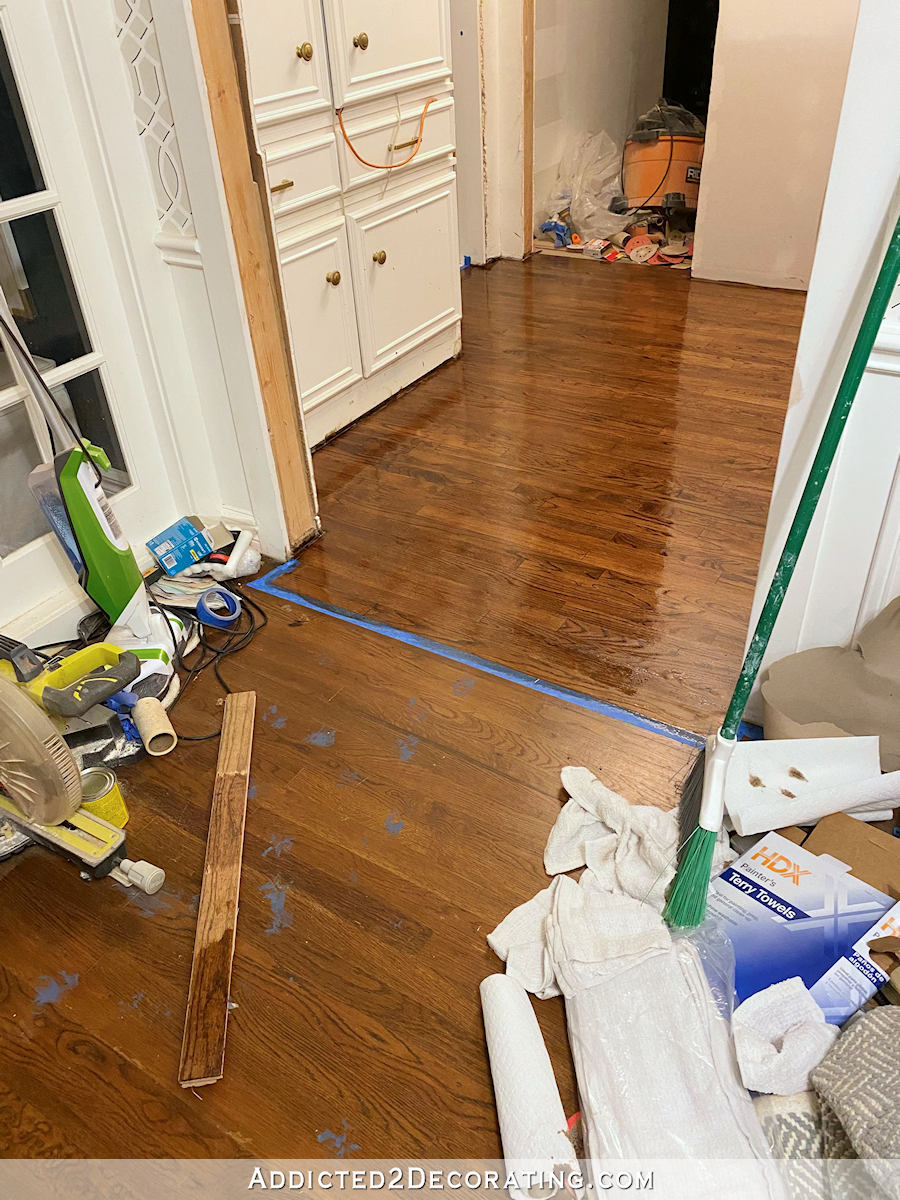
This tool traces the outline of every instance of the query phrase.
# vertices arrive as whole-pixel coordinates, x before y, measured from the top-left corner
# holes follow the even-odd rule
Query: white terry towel
[[[636,962],[645,955],[668,947],[671,939],[668,930],[656,912],[629,897],[613,895],[600,887],[590,872],[585,872],[579,884],[567,876],[558,876],[549,887],[510,913],[487,938],[489,945],[507,965],[507,973],[542,999],[562,994],[568,995],[620,970],[623,957]]]
[[[743,1083],[746,1087],[760,1093],[788,1095],[809,1089],[809,1072],[817,1067],[838,1037],[839,1030],[826,1022],[825,1016],[799,977],[793,977],[771,986],[747,998],[733,1013],[732,1032]]]
[[[570,798],[561,811],[550,834],[544,855],[544,865],[548,874],[554,875],[586,865],[592,870],[598,882],[609,891],[644,901],[658,912],[663,909],[666,889],[674,875],[678,842],[678,827],[676,810],[664,811],[654,806],[632,804],[609,788],[584,767],[566,766],[561,773],[562,783]],[[720,872],[729,851],[727,836],[722,832],[717,843],[713,867],[714,876]]]

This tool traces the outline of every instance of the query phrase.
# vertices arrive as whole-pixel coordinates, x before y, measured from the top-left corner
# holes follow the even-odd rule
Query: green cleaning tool
[[[716,837],[723,823],[726,776],[743,714],[834,458],[900,269],[900,223],[898,219],[839,386],[790,529],[721,728],[697,758],[683,788],[680,805],[681,855],[675,876],[669,890],[663,916],[670,927],[693,928],[704,920]]]
[[[140,661],[140,675],[131,689],[141,695],[160,696],[168,689],[175,666],[175,649],[187,639],[185,624],[174,616],[168,618],[151,605],[139,566],[104,492],[101,473],[111,465],[104,451],[80,436],[43,379],[14,322],[6,301],[0,294],[0,323],[8,348],[49,429],[54,449],[52,462],[40,464],[29,475],[29,486],[78,575],[80,585],[110,620],[111,629],[105,640],[123,651],[133,652]]]

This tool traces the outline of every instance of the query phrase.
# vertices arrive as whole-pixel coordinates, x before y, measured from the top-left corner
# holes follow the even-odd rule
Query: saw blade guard
[[[70,817],[81,804],[82,789],[78,766],[70,750],[48,717],[22,689],[0,676],[0,786],[29,822],[56,825]]]

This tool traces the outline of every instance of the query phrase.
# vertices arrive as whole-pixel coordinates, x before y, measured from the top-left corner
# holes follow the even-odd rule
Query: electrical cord
[[[668,160],[662,177],[653,192],[645,200],[633,207],[635,211],[647,206],[665,184],[672,164],[674,153],[674,136],[667,116],[662,105],[658,102],[650,112],[657,110],[665,126],[669,140],[669,149]],[[627,193],[625,189],[624,172],[625,155],[627,143],[627,138],[622,153],[620,171],[622,194],[627,198]]]
[[[226,630],[217,630],[198,624],[198,645],[188,655],[201,654],[194,664],[187,663],[178,647],[178,640],[170,619],[170,614],[181,618],[185,610],[153,601],[162,613],[169,628],[173,643],[173,656],[177,670],[184,670],[188,672],[177,695],[167,711],[171,713],[183,696],[189,684],[211,666],[216,678],[226,695],[233,691],[219,669],[223,660],[245,648],[259,631],[268,624],[268,617],[263,608],[235,587],[223,582],[224,587],[241,600],[242,610],[234,625]],[[202,735],[178,735],[181,741],[204,741],[219,738],[221,729]],[[247,619],[246,626],[243,619],[246,613]]]
[[[430,106],[437,101],[437,97],[427,99],[419,121],[418,132],[412,152],[407,158],[399,162],[386,164],[374,164],[362,158],[353,145],[344,125],[341,107],[335,110],[342,135],[351,152],[358,161],[364,165],[373,169],[390,171],[406,165],[414,159],[420,150],[424,131],[425,120]]]

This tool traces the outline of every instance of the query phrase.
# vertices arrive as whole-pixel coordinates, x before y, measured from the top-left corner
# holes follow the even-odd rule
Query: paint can
[[[94,816],[98,817],[119,828],[124,828],[129,818],[127,808],[115,773],[107,767],[91,767],[82,771],[80,775],[82,786],[82,807]]]

